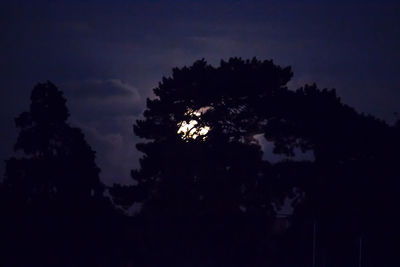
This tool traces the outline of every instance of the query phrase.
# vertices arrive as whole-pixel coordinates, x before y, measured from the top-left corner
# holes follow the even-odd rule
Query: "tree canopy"
[[[141,169],[132,172],[132,177],[139,183],[134,188],[131,201],[145,201],[146,205],[153,199],[162,195],[162,188],[167,187],[171,190],[182,190],[178,194],[186,194],[178,202],[190,203],[190,199],[201,206],[209,201],[208,208],[215,207],[216,201],[222,200],[226,196],[222,205],[230,205],[230,208],[224,206],[223,210],[240,211],[239,207],[246,204],[258,209],[263,207],[271,212],[270,203],[260,195],[256,196],[261,173],[269,165],[262,158],[262,150],[254,136],[262,134],[264,120],[260,114],[264,98],[286,89],[286,84],[292,76],[291,68],[282,68],[269,61],[247,60],[232,58],[228,62],[222,61],[218,68],[213,67],[202,60],[195,62],[193,66],[173,69],[172,77],[162,79],[158,87],[154,89],[156,98],[147,100],[147,108],[144,112],[144,119],[138,120],[134,127],[135,135],[152,141],[136,145],[138,149],[146,155],[141,159]],[[186,125],[186,131],[182,130],[182,125]],[[170,198],[171,194],[164,196]]]
[[[67,122],[69,115],[65,99],[61,91],[50,82],[37,84],[32,91],[30,108],[28,112],[24,112],[15,119],[16,125],[20,130],[15,147],[15,151],[22,150],[26,157],[7,159],[5,179],[3,183],[4,190],[8,190],[14,194],[17,201],[25,202],[24,205],[35,205],[36,201],[50,204],[69,205],[73,203],[85,202],[89,199],[102,196],[104,188],[98,177],[100,171],[95,162],[95,153],[87,143],[81,130],[70,126]],[[73,205],[74,209],[78,209],[79,205]]]
[[[14,150],[23,152],[23,156],[10,158],[6,162],[6,171],[4,179],[0,185],[0,213],[2,217],[0,224],[0,233],[2,237],[0,244],[0,264],[20,266],[33,265],[38,266],[63,265],[69,263],[79,266],[84,265],[89,266],[107,257],[113,251],[109,244],[118,235],[118,231],[113,229],[114,218],[117,214],[108,198],[104,196],[105,187],[99,178],[100,170],[95,163],[95,153],[86,141],[84,135],[80,129],[69,125],[68,121],[69,113],[63,93],[49,81],[45,83],[38,83],[31,92],[31,102],[29,111],[21,113],[15,120],[16,125],[20,130]]]
[[[323,230],[324,240],[331,240],[330,246],[338,248],[343,240],[332,237],[366,235],[375,236],[381,224],[377,223],[377,214],[383,211],[388,212],[396,206],[398,187],[398,171],[399,129],[369,115],[361,114],[341,101],[334,89],[320,89],[315,85],[306,85],[296,90],[291,90],[286,86],[293,74],[290,67],[281,67],[268,60],[244,60],[232,57],[215,68],[202,59],[188,67],[174,68],[171,77],[164,77],[154,91],[155,98],[147,100],[147,106],[142,119],[137,120],[134,126],[134,133],[148,142],[137,144],[137,149],[144,154],[140,161],[140,169],[132,171],[132,177],[137,183],[133,186],[114,186],[112,193],[116,202],[128,206],[136,201],[143,204],[140,217],[164,219],[163,230],[173,232],[174,227],[167,228],[167,221],[172,221],[173,225],[185,218],[196,218],[185,225],[204,224],[199,228],[203,230],[214,217],[225,218],[221,221],[213,221],[224,225],[224,231],[219,232],[226,237],[239,232],[253,241],[250,250],[256,250],[255,245],[266,253],[268,246],[259,245],[266,240],[271,241],[271,223],[275,217],[276,209],[285,197],[294,198],[293,204],[295,210],[291,220],[294,225],[288,233],[289,243],[304,242],[298,235],[311,232],[308,224],[317,219]],[[273,164],[264,158],[259,141],[262,137],[274,145],[274,153],[286,155],[289,159]],[[292,263],[307,264],[303,247],[293,252]],[[296,158],[295,154],[298,150],[313,154],[313,161]],[[230,254],[241,246],[231,240]],[[343,220],[336,229],[328,226]],[[189,227],[186,233],[200,230]],[[251,221],[252,226],[246,225],[246,220]],[[210,236],[210,232],[203,231],[205,236]],[[288,243],[282,251],[288,251]],[[391,220],[395,221],[396,216],[390,216]],[[250,226],[254,232],[249,233]],[[213,243],[214,238],[207,241]]]
[[[0,262],[14,262],[20,252],[26,252],[16,264],[36,263],[42,265],[41,253],[55,255],[50,264],[75,263],[87,266],[101,263],[108,258],[113,263],[129,259],[141,266],[157,265],[258,266],[310,266],[313,240],[318,243],[313,258],[317,264],[354,265],[360,259],[372,266],[395,266],[397,254],[393,252],[400,237],[398,208],[399,180],[400,123],[392,125],[344,104],[334,89],[320,89],[314,84],[290,90],[288,84],[293,75],[291,68],[278,66],[271,60],[231,58],[215,67],[202,60],[181,68],[174,68],[170,77],[164,77],[154,90],[154,97],[148,100],[142,117],[133,124],[134,133],[143,140],[136,147],[143,155],[140,160],[140,168],[132,171],[133,185],[115,185],[108,189],[100,180],[94,152],[86,141],[82,131],[68,123],[69,113],[63,93],[51,82],[37,84],[32,90],[30,108],[15,119],[19,134],[14,149],[24,155],[6,160],[6,173],[0,188],[1,239]],[[142,208],[136,216],[123,216],[104,195],[107,189],[116,204],[127,209],[136,203]],[[275,162],[265,156],[264,144],[273,146],[273,153],[286,156],[283,160]],[[368,256],[356,258],[356,251],[368,250]],[[311,153],[312,159],[302,157],[300,152]],[[284,202],[291,204],[292,211],[284,210]]]
[[[134,127],[135,134],[148,142],[137,144],[137,149],[145,154],[140,161],[141,169],[132,171],[132,177],[138,184],[134,186],[115,186],[112,191],[115,200],[122,204],[129,205],[135,202],[143,203],[140,217],[164,220],[163,226],[164,232],[181,232],[180,236],[192,236],[193,240],[189,241],[192,251],[198,250],[211,256],[214,252],[220,256],[226,253],[230,255],[243,255],[237,251],[243,249],[251,254],[255,253],[249,245],[241,244],[240,238],[234,238],[236,232],[243,236],[248,236],[260,244],[267,240],[268,230],[275,212],[273,205],[273,193],[268,185],[271,181],[265,178],[265,174],[270,168],[270,164],[262,159],[263,153],[256,136],[263,133],[264,119],[260,111],[264,106],[263,100],[269,96],[287,90],[286,85],[292,75],[290,68],[281,68],[271,61],[247,60],[233,58],[226,62],[222,60],[219,67],[213,67],[204,60],[196,61],[192,66],[173,69],[172,76],[163,79],[154,90],[155,98],[147,100],[147,108],[143,114],[144,118],[137,121]],[[218,239],[223,240],[229,239],[233,245],[218,244]],[[206,239],[212,235],[216,236],[214,245],[210,245],[211,240]],[[253,229],[243,227],[253,221]],[[224,225],[224,229],[218,229],[218,225]]]

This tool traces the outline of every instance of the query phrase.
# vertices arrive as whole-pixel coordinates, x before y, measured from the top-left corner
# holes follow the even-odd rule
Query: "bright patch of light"
[[[177,132],[179,134],[181,134],[182,139],[188,140],[189,139],[195,139],[200,136],[201,137],[206,138],[206,134],[209,132],[210,128],[209,126],[195,127],[198,123],[198,121],[194,120],[190,120],[188,124],[185,120],[179,123],[178,124],[179,128]],[[201,112],[197,111],[189,111],[184,115],[191,115],[200,118],[201,114]]]

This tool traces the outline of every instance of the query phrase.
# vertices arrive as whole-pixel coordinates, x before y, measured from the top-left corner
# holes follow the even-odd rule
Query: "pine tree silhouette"
[[[243,264],[247,261],[261,264],[267,262],[268,258],[263,256],[268,253],[267,242],[271,224],[274,219],[273,199],[271,195],[270,164],[262,159],[263,154],[260,145],[255,137],[264,132],[265,121],[260,111],[264,109],[264,98],[287,90],[286,85],[292,75],[290,68],[281,68],[271,61],[247,60],[233,58],[226,62],[222,60],[220,66],[213,67],[203,60],[197,61],[191,66],[173,69],[172,77],[164,78],[154,91],[156,98],[147,100],[147,108],[144,112],[144,119],[136,122],[133,129],[136,135],[150,142],[137,144],[137,149],[145,154],[140,161],[141,169],[132,171],[132,178],[138,182],[136,186],[114,186],[112,193],[116,202],[128,206],[134,202],[140,202],[144,205],[138,218],[152,223],[161,222],[158,227],[148,234],[155,247],[153,253],[168,262],[172,262],[176,259],[213,264]]]
[[[50,82],[36,84],[31,93],[31,104],[28,112],[24,112],[15,119],[16,125],[20,130],[14,150],[23,152],[24,156],[7,160],[5,178],[0,187],[0,210],[2,214],[1,229],[1,256],[0,264],[19,266],[50,266],[71,264],[75,266],[87,266],[101,260],[107,247],[106,240],[111,242],[110,236],[116,232],[107,228],[115,213],[110,201],[103,196],[104,187],[99,178],[100,171],[95,162],[95,153],[87,143],[81,130],[70,126],[67,121],[69,115],[65,99],[62,92]]]
[[[164,78],[154,90],[155,99],[148,99],[143,119],[135,121],[134,133],[149,142],[137,144],[137,149],[145,154],[140,161],[140,169],[132,171],[132,178],[138,183],[133,186],[115,186],[111,192],[116,202],[127,207],[136,202],[142,203],[142,211],[137,217],[138,229],[144,229],[139,236],[148,244],[147,251],[162,262],[200,262],[218,265],[224,264],[245,266],[255,264],[271,264],[275,266],[310,266],[314,225],[318,225],[319,240],[316,261],[345,266],[355,265],[358,240],[362,237],[369,240],[370,252],[368,262],[384,262],[390,266],[395,262],[394,245],[399,235],[397,212],[399,184],[398,154],[400,143],[398,126],[392,126],[369,115],[361,114],[341,101],[334,90],[320,89],[314,84],[290,91],[286,85],[292,76],[291,69],[278,67],[272,61],[246,60],[232,58],[228,62],[222,61],[218,67],[209,66],[204,60],[196,61],[192,66],[173,69],[172,77]],[[274,203],[279,206],[284,197],[292,197],[294,210],[287,231],[278,237],[273,234]],[[275,164],[263,160],[260,145],[255,138],[258,134],[274,144],[274,153],[286,155],[289,159]],[[298,150],[312,153],[314,158],[311,162],[294,156]],[[390,226],[390,231],[385,230],[385,225]],[[387,218],[382,222],[381,213]]]
[[[17,201],[21,204],[21,208],[39,208],[59,210],[63,212],[76,212],[80,209],[84,209],[85,203],[102,196],[104,187],[99,178],[100,169],[95,164],[95,153],[86,142],[83,134],[79,128],[71,127],[67,122],[69,115],[64,96],[51,82],[35,85],[31,95],[31,103],[29,112],[25,112],[18,116],[15,121],[20,131],[14,150],[22,150],[26,156],[21,158],[12,158],[7,161],[4,187],[11,190]]]

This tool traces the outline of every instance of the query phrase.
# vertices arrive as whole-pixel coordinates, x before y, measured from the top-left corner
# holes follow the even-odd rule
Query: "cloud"
[[[141,155],[135,148],[135,144],[140,140],[134,136],[132,129],[132,125],[136,118],[133,116],[121,116],[112,120],[113,126],[108,129],[104,129],[104,122],[94,120],[90,122],[83,123],[76,121],[73,124],[83,130],[91,146],[96,152],[96,161],[101,170],[100,176],[103,182],[108,185],[115,183],[130,184],[134,182],[130,176],[130,171],[133,169],[138,167],[138,160]]]
[[[137,115],[144,109],[144,102],[137,89],[132,85],[119,79],[113,79],[89,79],[78,82],[70,82],[63,85],[63,87],[72,111],[78,115],[81,121],[101,120],[105,117],[113,116],[114,117],[132,115]]]
[[[112,78],[114,79],[87,79],[82,81],[72,82],[66,84],[69,88],[70,92],[73,97],[92,97],[99,98],[117,96],[124,96],[129,97],[135,102],[140,102],[140,96],[136,88],[130,84],[119,79]]]
[[[281,66],[292,65],[295,75],[289,88],[295,89],[306,83],[316,82],[320,87],[336,88],[343,101],[359,109],[386,119],[391,118],[400,105],[399,81],[400,55],[397,51],[400,44],[399,31],[399,1],[368,2],[362,5],[355,1],[337,1],[329,3],[282,1],[272,3],[263,1],[239,1],[213,4],[188,1],[177,5],[170,1],[116,1],[111,4],[104,1],[49,1],[36,3],[32,1],[2,1],[1,16],[2,44],[0,48],[0,73],[2,73],[1,108],[0,123],[4,127],[0,141],[0,159],[6,159],[11,152],[16,138],[13,118],[29,106],[29,93],[35,83],[49,79],[65,92],[70,111],[72,124],[83,128],[90,144],[98,153],[99,165],[103,170],[102,177],[129,175],[128,166],[136,167],[139,154],[133,144],[138,141],[131,130],[134,119],[141,114],[145,106],[145,98],[152,95],[151,89],[155,87],[163,75],[170,75],[172,67],[188,65],[203,57],[212,64],[218,64],[221,58],[226,59],[232,56],[247,58],[272,59]]]
[[[82,129],[85,134],[90,145],[97,152],[96,157],[97,164],[102,170],[100,174],[102,181],[109,185],[116,182],[125,184],[132,183],[130,176],[130,170],[137,167],[140,154],[135,148],[135,144],[138,140],[134,135],[132,129],[132,125],[137,117],[142,113],[145,104],[136,87],[129,83],[116,78],[110,79],[85,79],[81,81],[74,81],[65,83],[59,87],[63,89],[68,100],[71,116],[70,120],[71,124]]]

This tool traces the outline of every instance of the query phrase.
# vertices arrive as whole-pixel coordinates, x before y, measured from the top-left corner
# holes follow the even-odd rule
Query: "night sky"
[[[293,67],[294,77],[288,87],[295,89],[306,83],[316,82],[320,88],[336,88],[343,101],[361,112],[368,113],[393,123],[396,117],[393,112],[400,112],[400,1],[218,1],[132,1],[0,1],[0,103],[0,160],[10,157],[17,134],[13,119],[19,114],[28,109],[30,92],[36,83],[50,80],[64,91],[71,114],[70,121],[72,125],[82,128],[90,145],[97,153],[97,163],[102,168],[101,178],[106,184],[131,182],[129,175],[130,169],[138,167],[139,154],[133,145],[139,140],[133,134],[132,125],[145,108],[145,99],[152,96],[152,90],[165,75],[170,75],[172,67],[188,65],[202,58],[213,64],[233,56],[245,58],[273,59],[276,64]],[[4,173],[4,163],[0,169]]]

